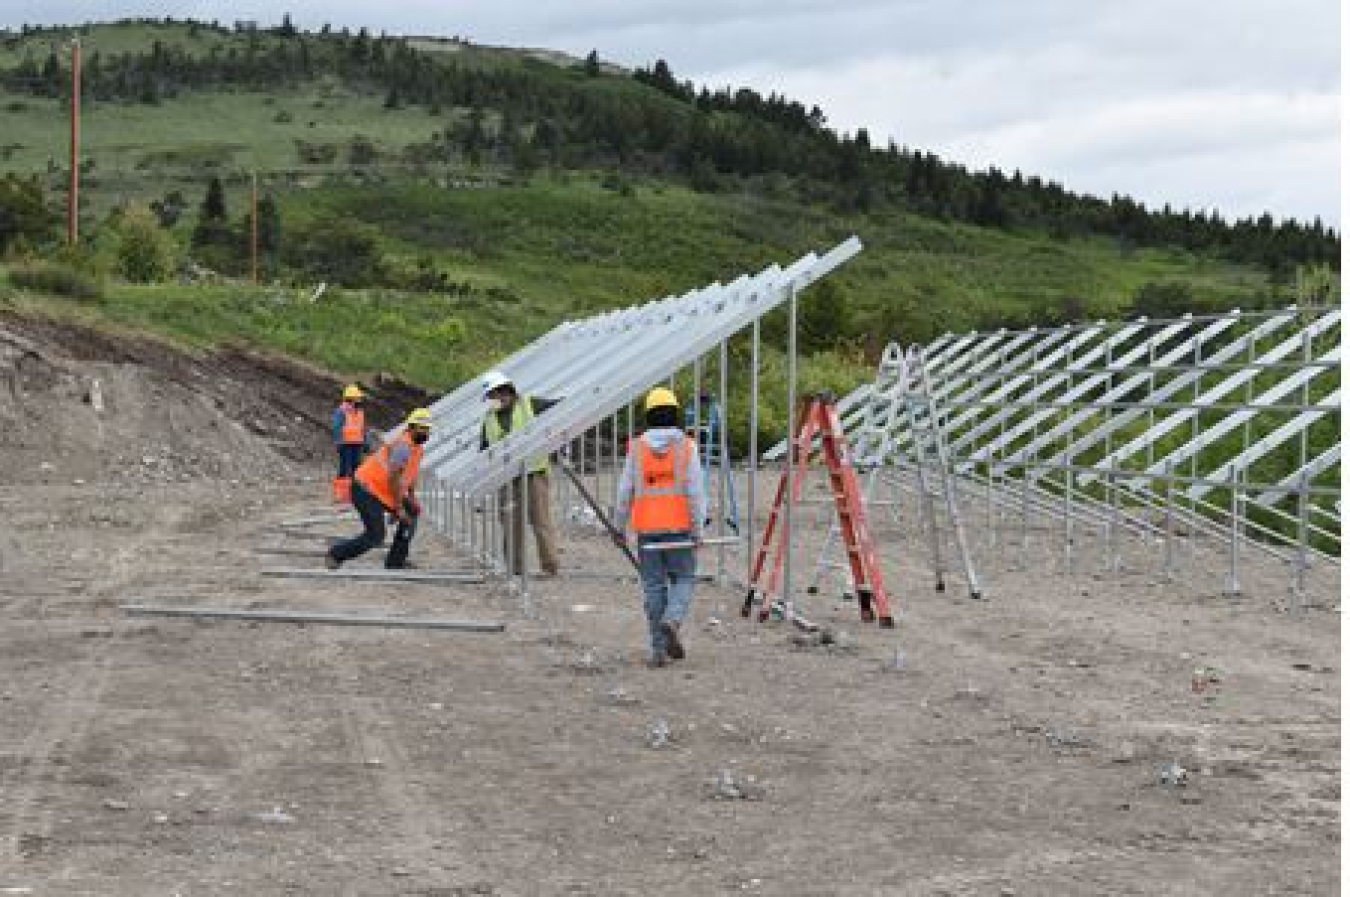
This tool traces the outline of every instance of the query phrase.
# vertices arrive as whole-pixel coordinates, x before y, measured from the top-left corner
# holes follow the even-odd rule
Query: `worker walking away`
[[[326,559],[328,569],[337,569],[343,563],[383,544],[386,533],[385,514],[393,515],[398,524],[384,564],[386,568],[394,569],[412,567],[407,559],[421,509],[414,488],[423,453],[423,447],[430,435],[431,415],[427,409],[419,408],[409,413],[403,433],[369,456],[356,470],[352,487],[352,499],[363,526],[362,534],[331,546]]]
[[[651,667],[660,667],[686,656],[679,629],[690,610],[696,573],[695,547],[702,539],[702,525],[707,512],[703,470],[695,443],[681,428],[677,396],[667,388],[655,388],[645,397],[645,433],[630,443],[616,498],[616,540],[626,541],[629,528],[636,534],[645,608],[648,625]],[[666,543],[686,543],[684,548],[660,548]]]
[[[509,559],[515,575],[522,575],[524,570],[524,528],[525,504],[528,500],[528,513],[535,538],[541,570],[545,576],[556,576],[559,568],[556,540],[549,500],[549,464],[546,455],[530,460],[524,485],[518,477],[498,491],[505,556]],[[538,415],[558,402],[520,394],[512,380],[501,371],[494,370],[485,375],[483,386],[487,407],[480,435],[480,450],[485,450],[513,433],[524,429]]]
[[[341,403],[334,412],[332,422],[332,432],[338,458],[337,474],[332,483],[333,498],[336,503],[349,504],[352,500],[352,478],[361,461],[366,438],[363,391],[353,383],[344,389]]]

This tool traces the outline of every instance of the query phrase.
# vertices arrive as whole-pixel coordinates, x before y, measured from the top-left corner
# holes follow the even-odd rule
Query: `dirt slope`
[[[119,478],[158,480],[203,477],[245,480],[296,476],[295,463],[329,459],[330,454],[329,417],[343,384],[330,375],[289,360],[237,348],[191,353],[152,338],[104,332],[55,321],[0,314],[0,450],[18,463],[10,468],[15,476],[57,482]],[[425,392],[383,376],[371,378],[370,425],[386,429],[410,409],[429,400]]]

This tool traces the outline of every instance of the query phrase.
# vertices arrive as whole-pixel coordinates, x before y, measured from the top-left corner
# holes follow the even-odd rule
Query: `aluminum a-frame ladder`
[[[958,507],[955,482],[948,456],[942,420],[935,404],[923,346],[913,346],[904,356],[900,378],[901,386],[896,400],[903,405],[910,437],[910,452],[915,467],[923,513],[930,535],[937,592],[946,590],[946,567],[942,550],[942,540],[937,517],[937,500],[942,499],[951,526],[971,597],[977,599],[982,597],[980,582],[973,566],[963,523]],[[938,481],[930,486],[930,478]]]
[[[784,468],[751,571],[751,579],[741,612],[743,617],[749,617],[758,592],[763,599],[759,615],[761,621],[767,620],[772,610],[770,597],[778,590],[784,557],[788,549],[785,528],[778,527],[786,502],[799,503],[813,444],[819,439],[839,519],[839,526],[853,579],[853,592],[857,597],[862,620],[890,628],[895,625],[872,541],[866,525],[865,510],[856,473],[851,463],[843,429],[831,395],[819,394],[806,399],[791,449],[789,462]],[[764,588],[760,584],[771,548],[773,552],[773,565]]]

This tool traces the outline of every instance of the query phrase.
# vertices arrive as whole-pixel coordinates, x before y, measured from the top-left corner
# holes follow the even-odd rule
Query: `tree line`
[[[142,52],[89,54],[84,65],[84,92],[95,101],[152,103],[198,91],[229,89],[271,92],[302,87],[320,77],[335,78],[350,89],[383,94],[388,108],[419,104],[433,114],[467,108],[432,143],[405,148],[405,154],[431,162],[454,153],[471,162],[502,162],[527,171],[545,165],[567,168],[604,167],[630,173],[682,177],[698,190],[738,189],[785,179],[807,199],[826,199],[845,210],[865,212],[882,204],[945,220],[1008,230],[1035,230],[1060,238],[1107,235],[1124,247],[1177,246],[1263,267],[1277,283],[1288,283],[1300,265],[1339,265],[1339,235],[1321,222],[1277,221],[1268,213],[1229,221],[1215,211],[1148,207],[1127,196],[1096,197],[1071,191],[1055,181],[991,167],[980,172],[892,142],[876,147],[865,128],[851,134],[834,131],[820,109],[774,93],[765,96],[748,88],[709,90],[678,79],[664,60],[626,75],[605,74],[595,52],[570,71],[538,62],[491,66],[456,61],[453,54],[421,51],[402,38],[325,28],[316,33],[301,33],[286,16],[279,27],[187,23],[188,27],[234,35],[200,54],[157,40]],[[0,87],[55,98],[65,95],[68,75],[64,61],[53,52],[42,60],[30,54],[0,73]],[[486,110],[498,113],[490,127]]]

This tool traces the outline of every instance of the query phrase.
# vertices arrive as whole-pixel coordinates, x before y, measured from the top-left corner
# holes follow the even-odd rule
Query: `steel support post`
[[[620,436],[619,411],[617,408],[612,414],[610,423],[611,427],[610,440],[611,440],[610,487],[607,494],[596,495],[597,501],[607,508],[612,517],[614,509],[614,497],[616,496],[618,480],[621,472],[620,461]]]
[[[728,383],[728,343],[724,338],[719,345],[719,372],[716,427],[719,465],[717,494],[718,498],[718,520],[717,533],[720,538],[726,537],[727,515],[727,491],[731,475],[726,428],[727,391]],[[726,546],[724,542],[717,545],[717,563],[716,580],[719,586],[726,586]],[[710,450],[712,443],[712,432],[709,436]]]
[[[532,535],[532,526],[530,494],[530,479],[531,473],[528,462],[523,460],[520,465],[520,494],[517,499],[520,503],[521,525],[519,529],[519,544],[515,549],[518,556],[517,562],[520,570],[520,588],[524,614],[528,617],[535,617],[535,612],[530,588],[531,584],[529,554],[527,544]],[[515,530],[513,515],[513,530]]]
[[[597,496],[601,494],[601,462],[602,458],[600,442],[600,435],[601,431],[598,421],[592,429],[593,466],[594,484],[593,494]]]
[[[755,554],[755,541],[757,533],[757,475],[760,463],[758,441],[758,413],[760,382],[760,318],[756,317],[751,326],[751,345],[747,474],[747,509],[745,531],[746,588],[750,588]]]
[[[1163,578],[1165,582],[1172,582],[1175,578],[1175,556],[1176,530],[1174,502],[1175,498],[1174,470],[1173,465],[1169,463],[1166,470],[1166,477],[1164,485],[1165,493],[1164,528],[1164,553]]]
[[[1297,516],[1297,544],[1292,609],[1296,615],[1301,615],[1307,607],[1306,579],[1309,567],[1309,519],[1310,515],[1309,478],[1306,472],[1300,478],[1298,489]]]
[[[1062,505],[1064,514],[1063,526],[1064,569],[1066,575],[1071,577],[1073,573],[1074,553],[1073,509],[1075,478],[1070,452],[1076,438],[1076,426],[1071,426],[1065,432],[1064,492]]]
[[[800,466],[791,442],[796,436],[794,430],[797,425],[797,333],[798,299],[796,285],[789,288],[788,306],[787,363],[787,392],[789,456],[788,487],[783,516],[783,536],[785,545],[782,572],[782,596],[785,612],[785,618],[790,620],[796,617],[795,598],[792,591],[793,554],[794,542],[794,508],[798,485],[797,477]]]
[[[1241,596],[1241,587],[1239,577],[1239,548],[1241,537],[1241,514],[1240,477],[1237,469],[1233,468],[1230,472],[1229,480],[1230,492],[1230,524],[1228,584],[1227,595],[1234,597]]]
[[[1022,480],[1020,486],[1021,499],[1020,504],[1021,554],[1018,567],[1023,570],[1030,569],[1029,553],[1030,491],[1031,486],[1026,465],[1022,464]]]

